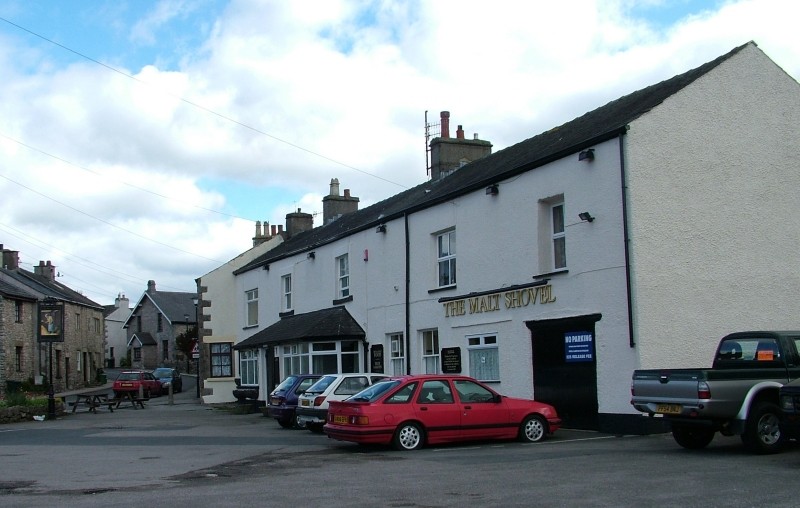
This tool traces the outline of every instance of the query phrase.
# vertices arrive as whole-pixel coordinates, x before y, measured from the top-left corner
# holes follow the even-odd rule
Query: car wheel
[[[311,432],[319,434],[323,433],[323,428],[324,424],[314,423],[308,423],[306,426]]]
[[[277,420],[279,424],[282,428],[290,429],[294,428],[295,424],[290,420]]]
[[[402,451],[408,451],[421,448],[424,442],[424,435],[420,426],[415,423],[404,423],[399,426],[395,433],[393,441],[395,449]]]
[[[519,439],[524,442],[536,443],[543,440],[547,434],[547,424],[540,416],[530,415],[521,423],[519,431]]]
[[[750,450],[759,454],[766,454],[777,453],[782,449],[785,442],[785,438],[780,431],[780,410],[777,405],[769,402],[762,402],[755,405],[751,410],[748,416],[745,426],[745,430],[741,437],[743,444]]]
[[[119,399],[122,398],[123,395],[122,392],[114,391],[113,394],[115,399]]]
[[[674,440],[681,446],[687,449],[701,449],[706,447],[713,439],[715,432],[713,429],[687,426],[673,426],[672,433]]]
[[[151,394],[150,389],[145,389],[143,392],[144,399],[145,398],[151,398]]]
[[[304,422],[300,421],[298,417],[295,417],[294,420],[294,425],[296,429],[304,429],[306,428],[306,424]]]

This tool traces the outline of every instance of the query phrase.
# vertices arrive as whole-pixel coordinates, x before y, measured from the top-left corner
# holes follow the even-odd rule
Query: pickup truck
[[[787,437],[780,429],[782,415],[780,407],[779,392],[782,385],[800,377],[800,332],[766,331],[735,332],[722,338],[718,346],[711,368],[635,370],[632,377],[631,404],[638,410],[651,416],[664,418],[670,426],[674,440],[686,449],[700,449],[706,447],[717,432],[727,436],[740,435],[744,445],[753,452],[764,454],[779,452]]]

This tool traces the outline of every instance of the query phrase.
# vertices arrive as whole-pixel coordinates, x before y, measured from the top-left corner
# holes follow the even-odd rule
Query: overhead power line
[[[155,89],[164,94],[179,100],[186,104],[201,110],[244,128],[267,137],[284,144],[335,164],[406,189],[407,187],[399,183],[355,167],[324,155],[276,136],[244,123],[185,98],[166,91],[134,76],[54,41],[0,16],[1,20],[23,31],[73,54],[101,66],[106,69],[142,84]]]

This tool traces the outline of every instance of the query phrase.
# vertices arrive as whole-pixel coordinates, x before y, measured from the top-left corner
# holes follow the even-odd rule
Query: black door
[[[600,319],[599,314],[574,318],[527,322],[532,337],[534,396],[536,400],[553,405],[557,410],[565,428],[590,429],[595,431],[598,427],[598,412],[594,323]]]

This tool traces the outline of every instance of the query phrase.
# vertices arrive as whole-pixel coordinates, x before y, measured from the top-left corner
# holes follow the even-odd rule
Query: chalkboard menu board
[[[384,352],[383,345],[379,344],[371,346],[370,353],[371,373],[384,373]]]
[[[446,374],[458,374],[462,372],[461,353],[461,347],[453,347],[451,348],[442,348],[441,352],[442,372]]]

